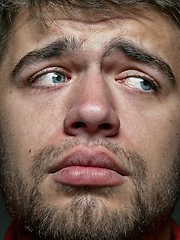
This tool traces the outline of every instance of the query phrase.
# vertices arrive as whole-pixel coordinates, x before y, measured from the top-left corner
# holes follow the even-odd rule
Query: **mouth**
[[[82,146],[78,146],[70,150],[54,163],[51,167],[49,171],[51,175],[53,180],[57,183],[69,185],[80,186],[115,186],[123,184],[125,180],[130,173],[124,166],[123,162],[107,149],[101,146],[95,147],[90,148]]]

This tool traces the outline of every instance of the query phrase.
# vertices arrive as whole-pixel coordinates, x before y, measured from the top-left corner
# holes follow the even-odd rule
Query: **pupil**
[[[145,80],[141,82],[141,86],[143,89],[144,90],[150,90],[152,87],[152,85],[149,81]]]
[[[56,83],[65,82],[66,79],[65,76],[59,73],[55,73],[53,77],[52,76],[53,83]]]

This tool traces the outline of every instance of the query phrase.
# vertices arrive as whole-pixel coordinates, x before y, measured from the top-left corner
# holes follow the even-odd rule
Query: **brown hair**
[[[37,16],[38,11],[38,15],[42,17],[42,9],[44,5],[48,5],[50,7],[59,7],[59,8],[67,11],[74,8],[81,8],[86,10],[90,10],[94,12],[104,12],[108,15],[108,9],[114,7],[115,11],[120,11],[125,10],[131,8],[137,8],[152,7],[157,9],[166,14],[173,19],[176,24],[180,27],[180,0],[0,0],[0,61],[2,60],[3,52],[5,48],[7,41],[9,31],[12,23],[16,15],[23,9],[27,9],[33,17]]]

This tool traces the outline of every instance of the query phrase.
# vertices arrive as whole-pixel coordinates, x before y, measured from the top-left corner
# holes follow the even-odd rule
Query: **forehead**
[[[179,31],[173,22],[169,18],[158,11],[154,9],[149,9],[129,11],[129,12],[120,13],[118,17],[117,13],[114,15],[106,16],[102,15],[94,14],[94,16],[83,13],[77,18],[72,17],[63,15],[59,13],[55,17],[50,14],[44,19],[48,27],[48,29],[39,24],[30,17],[28,13],[20,12],[15,21],[13,30],[13,40],[18,40],[23,41],[23,39],[28,38],[30,42],[42,43],[43,38],[47,39],[54,36],[62,31],[62,34],[71,34],[72,30],[78,35],[80,34],[88,37],[96,33],[106,33],[110,31],[115,30],[122,35],[131,36],[140,40],[142,39],[154,36],[154,39],[160,38],[166,34],[166,37],[162,42],[166,43],[179,35]],[[38,31],[36,35],[34,31]]]
[[[46,20],[45,18],[48,28],[38,24],[27,14],[20,13],[15,20],[10,39],[9,46],[6,57],[10,57],[12,65],[16,63],[26,54],[31,51],[42,48],[54,41],[66,36],[75,38],[81,41],[83,48],[95,55],[99,52],[99,56],[103,56],[103,50],[108,43],[117,38],[124,38],[133,42],[142,48],[158,55],[174,69],[178,69],[179,55],[179,30],[175,24],[166,16],[159,12],[153,9],[147,9],[145,10],[136,10],[129,12],[119,14],[119,16],[115,15],[110,17],[99,15],[89,16],[85,14],[82,14],[76,19],[62,15],[58,13],[55,18],[50,13]]]

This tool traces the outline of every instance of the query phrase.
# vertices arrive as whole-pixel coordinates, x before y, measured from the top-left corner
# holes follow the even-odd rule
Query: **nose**
[[[99,77],[94,77],[94,74],[87,74],[81,81],[76,89],[74,96],[71,101],[72,103],[70,108],[64,120],[64,130],[67,134],[72,136],[76,136],[84,134],[94,135],[101,135],[105,137],[109,137],[114,136],[119,132],[120,124],[120,120],[113,107],[112,95],[110,90],[107,84],[99,74]]]

